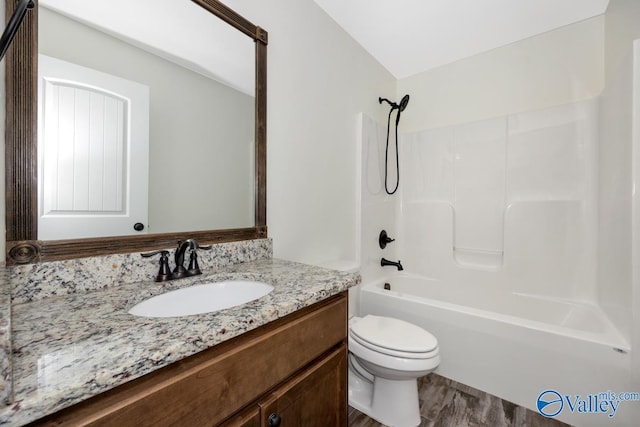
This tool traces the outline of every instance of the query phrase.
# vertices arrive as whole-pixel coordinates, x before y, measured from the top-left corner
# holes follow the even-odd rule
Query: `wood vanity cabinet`
[[[347,426],[347,297],[345,292],[280,319],[80,403],[36,421],[33,425],[150,426],[298,427]]]

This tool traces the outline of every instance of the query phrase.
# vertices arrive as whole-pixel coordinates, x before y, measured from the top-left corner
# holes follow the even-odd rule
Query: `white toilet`
[[[367,315],[361,318],[355,316],[349,320],[349,335],[348,339],[349,355],[349,403],[352,407],[386,425],[394,427],[414,427],[420,424],[417,379],[431,372],[439,365],[440,361],[437,339],[427,331],[413,324],[397,319],[371,315]]]

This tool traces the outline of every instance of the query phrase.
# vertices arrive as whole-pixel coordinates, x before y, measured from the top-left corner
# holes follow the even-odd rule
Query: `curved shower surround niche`
[[[401,204],[384,196],[379,190],[381,164],[384,160],[383,129],[365,116],[363,124],[363,209],[377,209],[380,224],[370,229],[394,228],[398,239],[395,255],[411,273],[433,278],[452,280],[472,280],[480,284],[499,282],[501,286],[513,292],[582,300],[595,298],[596,176],[588,171],[595,170],[598,130],[597,99],[470,123],[400,135]]]

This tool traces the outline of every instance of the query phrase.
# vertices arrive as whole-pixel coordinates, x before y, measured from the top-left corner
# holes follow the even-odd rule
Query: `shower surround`
[[[400,197],[387,197],[383,194],[380,173],[384,161],[383,128],[367,117],[363,117],[363,187],[362,204],[382,214],[381,229],[386,228],[398,241],[389,247],[411,273],[441,280],[472,280],[480,286],[499,283],[503,290],[547,298],[593,301],[597,293],[596,279],[597,187],[598,100],[587,101],[443,128],[400,135]],[[374,233],[363,237],[373,239],[378,233]],[[369,245],[363,242],[363,249],[367,251]],[[366,217],[363,230],[367,230]]]
[[[535,410],[537,396],[546,389],[555,387],[566,394],[586,394],[607,391],[635,391],[631,371],[631,337],[628,312],[616,316],[601,306],[599,297],[608,284],[599,279],[599,209],[601,185],[598,174],[603,98],[598,98],[469,123],[400,135],[400,189],[394,197],[384,194],[385,126],[361,115],[361,261],[363,282],[357,303],[358,312],[394,316],[420,325],[438,337],[443,355],[440,374]],[[610,425],[621,425],[639,414],[640,402],[626,402]],[[578,425],[601,425],[602,417],[587,418],[564,410],[557,418]],[[381,257],[401,261],[406,271],[399,273],[379,266]],[[381,250],[376,241],[382,228],[397,240]],[[384,283],[391,284],[391,291],[384,290]]]
[[[579,103],[406,135],[402,141],[401,166],[403,175],[399,237],[402,242],[400,255],[415,274],[446,280],[472,280],[480,286],[498,282],[508,291],[547,297],[591,301],[595,295],[596,176],[595,172],[598,110],[595,100]]]

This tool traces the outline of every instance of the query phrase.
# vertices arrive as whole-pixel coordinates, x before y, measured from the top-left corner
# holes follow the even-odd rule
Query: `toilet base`
[[[379,422],[392,427],[415,427],[420,424],[417,379],[403,381],[391,380],[375,377],[373,383],[356,374],[350,366],[348,374],[348,387],[349,405]]]

